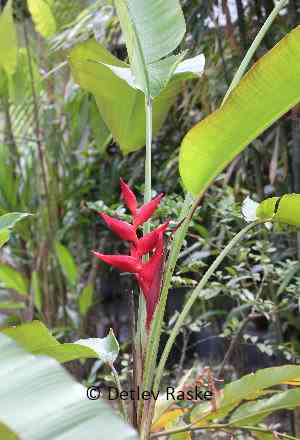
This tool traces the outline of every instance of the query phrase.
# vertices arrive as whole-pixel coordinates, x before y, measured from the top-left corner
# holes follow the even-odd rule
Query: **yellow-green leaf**
[[[56,31],[56,22],[48,0],[27,0],[29,10],[37,30],[43,37],[48,38],[54,35]]]
[[[6,288],[14,289],[18,294],[23,295],[28,295],[28,280],[19,272],[10,266],[1,263],[0,268],[0,282],[3,283]]]
[[[8,75],[12,75],[15,72],[17,64],[17,52],[18,46],[17,35],[13,19],[12,0],[9,0],[6,5],[0,17],[0,67],[2,67]]]
[[[192,128],[183,140],[180,153],[180,172],[185,188],[195,195],[203,193],[213,180],[230,162],[237,155],[251,142],[280,117],[300,101],[300,89],[299,85],[300,71],[300,25],[284,38],[271,50],[254,65],[232,92],[223,106]]]
[[[77,282],[78,278],[78,272],[76,264],[73,257],[70,252],[65,246],[58,242],[55,243],[55,248],[58,259],[62,270],[67,279],[72,286],[75,286]]]
[[[256,214],[258,218],[264,220],[268,220],[272,219],[272,221],[293,226],[300,227],[300,194],[287,194],[280,197],[273,197],[265,200],[259,204],[256,210]]]

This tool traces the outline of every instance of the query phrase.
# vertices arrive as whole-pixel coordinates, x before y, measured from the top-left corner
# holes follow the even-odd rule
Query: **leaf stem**
[[[152,116],[153,111],[152,98],[145,96],[145,103],[146,125],[146,147],[145,170],[145,184],[144,199],[144,203],[148,203],[151,199],[152,185],[152,130],[153,129]],[[150,231],[150,223],[149,221],[144,224],[144,235]]]
[[[166,344],[157,368],[156,373],[153,390],[154,392],[158,392],[165,365],[172,347],[178,334],[188,315],[192,306],[199,297],[202,290],[213,274],[235,245],[238,244],[251,229],[259,224],[263,223],[263,221],[256,221],[249,224],[240,231],[228,244],[214,261],[205,274],[198,285],[193,292],[186,303],[173,328]]]
[[[112,375],[113,377],[118,390],[119,395],[119,397],[122,391],[122,388],[119,377],[118,373],[113,364],[114,363],[110,363],[109,365],[111,369]],[[128,422],[128,417],[126,405],[124,400],[120,399],[119,400],[120,408],[126,422]]]
[[[237,86],[241,79],[244,75],[257,49],[261,43],[267,32],[277,16],[282,8],[284,7],[288,0],[280,0],[276,2],[274,8],[268,17],[252,43],[245,56],[229,87],[223,100],[222,104],[223,106],[225,102],[234,88]]]

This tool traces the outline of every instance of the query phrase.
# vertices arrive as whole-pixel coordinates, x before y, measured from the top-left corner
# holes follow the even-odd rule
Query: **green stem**
[[[114,380],[118,390],[119,395],[119,397],[122,391],[122,388],[119,377],[118,373],[113,364],[109,364]],[[128,417],[126,405],[124,400],[120,399],[119,402],[121,411],[123,414],[125,421],[128,422]]]
[[[195,302],[199,297],[202,290],[205,286],[208,281],[215,271],[219,266],[235,245],[239,243],[244,236],[248,233],[248,231],[257,225],[263,223],[262,221],[256,221],[249,224],[240,231],[229,243],[223,250],[209,268],[189,298],[177,320],[172,330],[165,347],[160,360],[159,364],[157,368],[156,373],[153,390],[154,390],[154,393],[158,391],[167,359],[177,336],[189,313],[191,308]]]
[[[276,3],[275,4],[274,8],[270,14],[262,27],[248,50],[238,70],[235,75],[231,84],[223,100],[222,104],[223,106],[225,102],[234,88],[237,86],[243,76],[249,65],[257,49],[261,43],[267,32],[280,11],[285,5],[287,2],[287,0],[281,0]]]
[[[145,170],[145,184],[144,199],[144,203],[148,203],[151,199],[152,185],[152,162],[151,158],[152,148],[152,112],[153,114],[152,98],[145,96],[145,102],[146,124],[146,147]],[[150,222],[147,222],[144,226],[144,235],[150,231]]]
[[[192,196],[188,194],[184,202],[181,213],[180,212],[179,222],[186,219],[182,224],[175,234],[170,253],[166,266],[164,278],[159,304],[158,304],[151,328],[147,346],[147,351],[145,363],[144,386],[145,391],[151,388],[155,371],[157,355],[162,327],[169,289],[170,289],[172,277],[176,264],[182,245],[185,236],[189,225],[189,221],[187,221],[187,216],[190,210],[192,200]]]
[[[253,432],[267,433],[269,434],[276,433],[277,436],[283,439],[292,440],[298,440],[298,439],[285,433],[275,432],[269,429],[257,427],[258,426],[231,426],[228,424],[213,424],[208,426],[198,427],[194,427],[191,425],[187,425],[180,428],[175,428],[171,430],[154,433],[150,436],[151,440],[155,438],[163,437],[167,437],[176,434],[184,432],[193,432],[207,430],[216,430],[224,431],[243,430]]]

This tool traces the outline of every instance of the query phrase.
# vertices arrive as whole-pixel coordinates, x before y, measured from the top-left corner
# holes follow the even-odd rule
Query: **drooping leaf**
[[[7,336],[0,334],[0,431],[2,440],[81,440],[85,438],[94,438],[96,433],[101,433],[100,437],[104,439],[111,438],[118,440],[137,440],[137,435],[133,429],[122,421],[103,400],[92,401],[87,398],[87,391],[85,387],[78,383],[54,360],[46,357],[34,356],[26,352]]]
[[[114,363],[118,355],[119,351],[119,345],[117,340],[112,329],[110,329],[109,335],[104,338],[94,338],[82,339],[75,342],[77,344],[90,348],[95,351],[98,355],[99,359],[103,360],[103,362],[110,364]]]
[[[10,229],[14,227],[18,222],[27,217],[32,215],[33,214],[25,213],[9,213],[1,216],[0,217],[0,230],[5,229]]]
[[[5,334],[16,341],[22,348],[31,353],[37,355],[46,355],[53,358],[59,362],[63,363],[78,359],[99,358],[105,362],[115,357],[118,344],[111,333],[105,338],[102,339],[98,338],[95,342],[95,350],[93,344],[85,343],[69,343],[61,344],[55,339],[45,325],[38,321],[33,321],[32,323],[28,323],[15,327],[9,327],[1,331]]]
[[[18,294],[25,296],[27,296],[29,292],[28,291],[28,280],[19,272],[10,266],[5,264],[0,264],[0,282],[4,284],[5,287],[11,289],[15,290]]]
[[[28,7],[37,30],[42,36],[46,38],[50,37],[54,35],[56,31],[56,23],[55,18],[51,9],[52,0],[27,0]]]
[[[180,153],[180,172],[185,188],[195,195],[203,193],[213,180],[230,162],[238,154],[251,142],[286,112],[300,101],[300,89],[298,85],[300,74],[300,25],[284,38],[271,50],[254,65],[232,92],[223,106],[199,123],[188,132],[183,141]]]
[[[165,58],[176,49],[182,40],[186,30],[185,22],[182,10],[178,0],[115,0],[116,7],[125,39],[131,67],[138,84],[146,95],[154,97],[158,95],[161,90],[158,86],[159,82],[164,83],[167,77],[169,77],[174,65],[174,60]],[[160,63],[163,58],[165,69],[160,69],[159,75],[159,79],[154,77],[150,67],[151,65],[157,71],[155,64]]]
[[[89,309],[93,303],[93,299],[94,289],[92,284],[87,284],[82,291],[79,297],[79,310],[81,315],[84,316],[86,315]]]
[[[78,280],[78,272],[76,264],[73,257],[70,252],[65,246],[58,242],[55,243],[55,248],[60,265],[63,272],[69,282],[72,286],[75,286]]]
[[[0,68],[4,69],[8,76],[12,75],[15,72],[17,64],[17,53],[18,43],[16,29],[14,24],[13,17],[12,0],[8,0],[0,17],[0,54],[1,52],[0,61]]]
[[[76,46],[71,50],[69,59],[74,79],[81,87],[94,95],[98,108],[105,123],[120,146],[123,153],[128,154],[145,146],[145,113],[144,109],[145,99],[141,91],[133,88],[123,79],[111,70],[111,66],[129,70],[129,66],[112,55],[100,44],[94,40],[89,40]],[[182,81],[196,77],[195,73],[185,72],[178,72],[161,94],[154,100],[153,109],[153,134],[156,135],[164,122],[171,107],[174,103],[182,85]],[[199,65],[200,74],[203,67],[203,60]]]

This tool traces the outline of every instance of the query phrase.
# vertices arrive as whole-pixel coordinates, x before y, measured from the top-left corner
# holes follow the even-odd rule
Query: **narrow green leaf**
[[[10,302],[0,302],[0,310],[14,310],[23,309],[25,308],[25,304],[24,303]]]
[[[23,213],[10,213],[0,216],[0,230],[5,229],[10,229],[14,227],[18,222],[32,215],[33,214]]]
[[[9,229],[1,229],[0,232],[0,249],[3,246],[8,242],[10,236],[10,232]]]
[[[92,284],[87,284],[82,291],[79,297],[79,310],[81,315],[84,316],[86,315],[89,309],[93,303],[93,300],[94,288]]]
[[[42,293],[39,280],[38,273],[35,271],[33,271],[32,274],[31,283],[31,287],[33,295],[34,300],[34,304],[38,311],[41,312],[42,310]]]
[[[58,259],[62,270],[65,276],[69,282],[72,286],[75,286],[78,280],[78,272],[76,264],[73,257],[69,251],[65,246],[58,242],[56,242],[55,247]]]
[[[14,289],[17,293],[21,295],[26,296],[28,295],[28,280],[19,272],[10,266],[4,264],[0,264],[0,282],[3,283],[6,288]]]
[[[56,31],[56,22],[50,6],[52,2],[48,0],[27,0],[28,7],[37,30],[43,37],[48,38],[54,35]]]
[[[94,338],[82,339],[75,342],[77,344],[90,348],[95,351],[98,355],[99,359],[103,360],[103,362],[110,364],[114,363],[118,355],[119,351],[119,345],[117,340],[112,329],[110,329],[108,336],[104,338]]]
[[[81,440],[85,438],[95,438],[96,433],[100,433],[99,438],[106,439],[111,438],[115,440],[137,440],[137,435],[134,430],[115,414],[110,406],[102,398],[95,401],[89,400],[87,396],[87,389],[75,380],[57,362],[44,356],[35,356],[27,353],[13,341],[4,335],[0,333],[0,437],[4,440],[47,440]],[[3,438],[2,432],[10,434]],[[10,435],[13,430],[18,436]],[[9,431],[4,429],[9,427]]]
[[[17,53],[18,43],[16,29],[14,24],[13,17],[12,0],[8,0],[4,9],[0,17],[0,51],[1,55],[0,60],[0,68],[2,67],[9,76],[15,72],[17,64]]]
[[[185,188],[195,195],[203,193],[213,180],[230,162],[238,154],[251,142],[285,113],[300,101],[299,79],[300,75],[300,25],[283,38],[278,44],[256,63],[230,95],[224,105],[190,130],[183,141],[180,153],[180,172]]]

